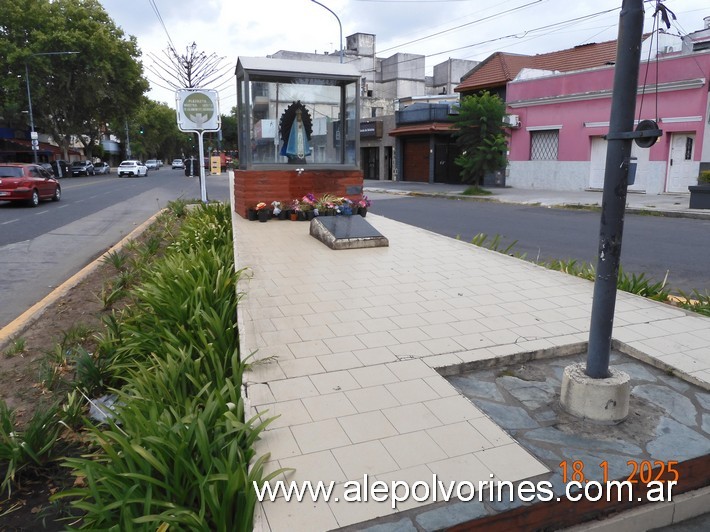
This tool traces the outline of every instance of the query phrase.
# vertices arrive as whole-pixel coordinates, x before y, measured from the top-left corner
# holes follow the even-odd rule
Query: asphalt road
[[[600,218],[600,211],[572,210],[488,202],[476,202],[439,198],[398,196],[379,194],[370,196],[375,200],[370,210],[375,213],[444,235],[469,241],[477,234],[484,233],[492,237],[501,235],[501,249],[517,240],[511,252],[527,254],[528,259],[575,259],[596,264]],[[710,290],[710,221],[626,214],[622,247],[622,266],[627,273],[643,274],[656,281],[662,281],[668,272],[667,286],[687,292]]]
[[[0,326],[5,326],[56,287],[128,234],[175,198],[200,199],[199,179],[185,177],[181,171],[164,167],[143,178],[118,178],[115,174],[61,179],[62,197],[61,202],[43,202],[36,209],[0,201]],[[227,200],[229,196],[227,174],[207,176],[206,182],[208,198],[212,200]]]

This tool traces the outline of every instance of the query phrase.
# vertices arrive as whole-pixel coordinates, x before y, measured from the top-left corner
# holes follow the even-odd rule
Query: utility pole
[[[644,18],[643,0],[624,0],[621,7],[611,108],[604,182],[596,275],[594,289],[586,370],[586,374],[593,379],[603,379],[609,377],[609,363],[620,260],[631,151],[633,138],[640,136],[633,133]]]

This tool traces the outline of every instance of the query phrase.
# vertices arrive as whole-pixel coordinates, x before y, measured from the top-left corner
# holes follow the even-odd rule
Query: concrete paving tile
[[[337,482],[344,482],[347,477],[333,453],[333,451],[327,450],[292,457],[284,458],[279,461],[281,467],[292,469],[283,473],[287,483],[292,482],[302,483],[305,481],[310,481],[314,483],[319,481],[328,482],[332,481]]]
[[[459,422],[429,429],[426,431],[432,438],[444,451],[450,457],[458,456],[489,448],[493,446],[485,437],[468,422]]]
[[[377,319],[386,318],[399,315],[396,305],[394,306],[372,307],[365,308],[363,309],[368,315],[371,319]]]
[[[342,323],[334,323],[329,325],[328,328],[332,336],[340,337],[345,336],[356,336],[367,332],[367,329],[362,324],[357,321],[345,321],[344,319]],[[322,338],[326,338],[329,336],[325,336]]]
[[[399,403],[390,392],[386,389],[384,385],[379,385],[345,392],[345,394],[358,412],[367,412],[377,410],[382,410],[399,405]]]
[[[411,342],[411,343],[392,345],[388,346],[388,350],[392,353],[396,360],[401,361],[409,359],[419,359],[431,356],[432,352],[420,342]]]
[[[317,326],[313,326],[293,327],[293,328],[302,341],[307,341],[320,340],[336,336],[332,329],[324,325],[319,325]]]
[[[549,469],[517,443],[513,443],[505,446],[491,448],[476,452],[475,456],[500,480],[516,481],[525,479],[549,472]]]
[[[263,414],[262,419],[276,417],[268,426],[268,429],[284,428],[288,426],[311,422],[312,419],[301,400],[294,400],[278,403],[271,403],[257,406],[257,411]]]
[[[265,384],[250,384],[247,388],[247,396],[250,403],[255,406],[276,402],[276,400],[269,385]]]
[[[334,313],[340,322],[344,323],[356,323],[361,320],[365,320],[370,319],[370,316],[362,310],[358,308],[349,308],[338,311]],[[352,332],[348,334],[358,334],[358,332]]]
[[[436,392],[439,397],[449,397],[459,395],[460,392],[454,387],[444,378],[438,374],[435,376],[424,378],[424,381]]]
[[[685,373],[691,373],[708,369],[710,369],[710,360],[700,360],[687,354],[675,353],[667,356],[663,355],[657,355],[656,358],[669,365]]]
[[[452,337],[453,340],[467,350],[473,350],[487,347],[495,344],[495,342],[486,336],[476,333],[471,333]]]
[[[274,330],[295,329],[309,326],[306,321],[300,313],[295,315],[286,315],[285,317],[277,318],[272,318],[269,320],[274,327],[273,331]]]
[[[442,482],[447,491],[452,487],[453,498],[460,494],[464,498],[472,496],[472,492],[477,493],[479,482],[488,482],[491,478],[491,472],[489,468],[477,458],[475,454],[470,453],[455,456],[427,464],[432,473],[436,474],[438,480]]]
[[[278,364],[283,371],[281,372],[288,378],[297,377],[315,374],[324,372],[325,370],[318,360],[312,356],[308,358],[304,358],[289,360],[285,360],[278,363]]]
[[[393,321],[388,317],[386,318],[373,318],[362,320],[360,320],[360,324],[370,333],[386,331],[390,331],[396,329],[397,327]]]
[[[392,336],[400,343],[406,343],[429,339],[430,337],[425,333],[418,327],[407,327],[409,328],[397,329],[389,331]]]
[[[468,319],[452,322],[449,324],[453,327],[462,335],[476,333],[480,333],[487,332],[488,328],[481,323],[479,318],[474,319]]]
[[[485,414],[463,395],[459,395],[432,400],[426,402],[427,408],[433,412],[442,423],[449,424],[483,417]]]
[[[356,335],[351,335],[349,336],[343,336],[323,339],[323,343],[327,348],[330,353],[353,351],[368,348]],[[320,354],[328,354],[326,353],[317,353]]]
[[[387,331],[380,331],[374,332],[360,334],[357,339],[364,344],[364,348],[371,348],[391,346],[400,344],[399,340]],[[355,351],[355,348],[351,349]]]
[[[397,431],[387,418],[379,411],[372,411],[339,418],[340,424],[352,442],[357,443],[383,438],[397,434]]]
[[[421,360],[405,360],[385,365],[401,380],[415,379],[438,376],[438,374],[434,370]]]
[[[291,344],[302,341],[301,339],[295,331],[291,329],[279,330],[271,332],[265,332],[261,334],[262,341],[261,345],[268,346]]]
[[[382,410],[382,412],[400,434],[413,432],[441,425],[441,421],[426,408],[425,403],[415,403],[406,405]]]
[[[401,468],[409,468],[414,466],[423,465],[439,460],[447,458],[445,453],[425,431],[418,431],[410,433],[403,434],[383,439],[382,443]]]
[[[289,348],[295,358],[314,357],[321,355],[325,355],[334,352],[330,350],[323,340],[300,341],[288,344]]]
[[[264,502],[262,507],[269,529],[274,531],[285,530],[304,530],[321,531],[332,530],[340,526],[328,504],[322,501],[313,502],[309,499],[300,503],[286,502],[281,498],[274,502]]]
[[[349,370],[351,374],[363,388],[377,385],[390,383],[399,381],[398,377],[393,373],[383,364],[379,365],[360,368],[356,368]]]
[[[448,354],[436,355],[426,357],[421,360],[434,369],[444,368],[454,366],[458,366],[462,363],[462,359],[457,356],[457,354],[449,353]]]
[[[349,372],[349,370],[342,370],[327,373],[323,373],[311,376],[310,379],[313,384],[317,389],[319,393],[324,395],[332,393],[336,391],[355,389],[361,387]]]
[[[351,442],[336,419],[330,419],[290,427],[294,437],[303,454],[326,450],[349,445]]]
[[[278,362],[275,360],[265,360],[265,361],[253,364],[244,374],[243,379],[243,383],[264,383],[273,380],[279,380],[285,378],[286,376]]]
[[[420,328],[429,324],[417,314],[408,314],[406,315],[394,316],[390,318],[391,322],[395,324],[397,328]]]
[[[340,323],[340,321],[337,317],[334,312],[321,312],[305,315],[304,318],[308,323],[311,326],[328,325],[334,323]]]
[[[363,365],[361,361],[351,352],[345,352],[343,353],[337,353],[329,355],[323,355],[316,357],[326,371],[335,371],[355,368]]]
[[[284,458],[301,455],[302,453],[289,427],[282,428],[268,429],[262,432],[260,438],[256,446],[256,454],[260,456],[269,453],[271,460],[280,460]]]
[[[343,392],[339,392],[301,399],[301,402],[313,421],[319,421],[353,414],[358,412]]]
[[[447,324],[437,324],[435,325],[425,325],[421,326],[421,330],[429,337],[433,339],[448,338],[455,336],[460,333],[453,327]]]
[[[451,338],[437,338],[421,342],[419,343],[433,354],[436,355],[448,353],[453,353],[464,350],[466,349]]]
[[[318,391],[309,378],[305,377],[299,377],[270,382],[269,386],[275,400],[269,402],[279,402],[319,395]]]
[[[388,362],[393,362],[398,360],[396,355],[387,347],[375,347],[377,348],[363,349],[354,351],[353,354],[361,363],[361,365],[367,366],[387,363]]]
[[[391,472],[399,469],[398,465],[379,441],[368,441],[361,443],[352,445],[336,449],[332,451],[340,467],[345,473],[349,479],[356,479],[361,478],[366,474],[370,476]],[[326,478],[330,479],[330,477],[321,477]]]
[[[401,405],[423,402],[439,398],[438,394],[428,386],[426,382],[422,379],[413,379],[385,385],[386,388],[397,400]]]
[[[432,483],[432,473],[426,465],[419,465],[408,468],[399,469],[390,473],[381,473],[376,475],[376,479],[384,482],[391,486],[395,485],[395,491],[400,498],[404,499],[408,488],[410,496],[401,501],[395,501],[397,511],[403,511],[431,504],[430,498],[425,498],[425,495],[421,488],[416,489],[417,498],[425,499],[421,501],[417,501],[413,495],[412,490],[416,483],[426,482],[430,487]],[[400,484],[405,482],[407,487]]]
[[[343,527],[357,523],[373,519],[393,513],[391,506],[391,502],[387,500],[380,502],[374,500],[370,497],[367,501],[361,502],[346,502],[345,497],[348,487],[347,483],[336,485],[333,491],[334,496],[338,498],[338,502],[332,501],[328,503],[338,522],[338,527]],[[353,489],[351,484],[349,493],[352,498],[353,495]],[[303,530],[314,530],[307,528]]]
[[[515,442],[515,440],[502,428],[490,419],[489,417],[485,416],[468,421],[471,425],[489,441],[494,446],[503,446]]]

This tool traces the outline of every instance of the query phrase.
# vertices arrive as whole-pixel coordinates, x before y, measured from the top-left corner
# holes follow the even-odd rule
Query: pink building
[[[511,126],[508,186],[560,190],[601,189],[603,184],[607,143],[603,135],[608,134],[614,66],[610,65],[571,72],[544,71],[525,68],[506,86],[506,98]],[[688,185],[695,185],[700,171],[710,169],[710,132],[708,98],[710,74],[710,16],[705,29],[690,35],[675,45],[664,45],[658,57],[641,63],[636,111],[638,120],[652,119],[657,121],[664,134],[651,149],[640,148],[634,144],[632,156],[637,158],[636,180],[629,190],[654,194],[666,192],[688,192]]]

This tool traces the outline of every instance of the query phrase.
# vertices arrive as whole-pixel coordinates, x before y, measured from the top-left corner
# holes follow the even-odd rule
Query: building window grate
[[[544,130],[542,131],[535,131],[531,132],[531,145],[530,160],[558,160],[559,130]]]
[[[693,137],[686,137],[685,156],[685,160],[692,160],[693,142],[694,141]]]

